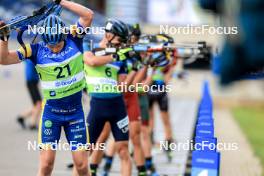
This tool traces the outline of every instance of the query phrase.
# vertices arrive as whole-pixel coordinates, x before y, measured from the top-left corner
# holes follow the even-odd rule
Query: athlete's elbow
[[[92,20],[94,17],[94,12],[92,10],[88,10],[88,15],[87,15],[90,20]]]
[[[93,20],[94,16],[94,12],[92,10],[88,9],[86,14],[84,18],[84,20],[88,23],[89,23]]]
[[[89,66],[93,67],[98,66],[97,59],[98,58],[94,57],[94,55],[90,52],[85,52],[84,55],[84,63]]]
[[[88,18],[93,19],[94,15],[94,12],[90,9],[88,9],[87,12],[87,16]]]
[[[86,59],[84,62],[85,64],[91,67],[95,67],[96,66],[96,62],[90,59]]]

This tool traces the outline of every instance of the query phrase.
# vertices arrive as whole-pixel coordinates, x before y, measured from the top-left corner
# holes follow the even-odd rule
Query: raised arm
[[[9,51],[8,46],[8,41],[0,41],[0,64],[3,65],[7,65],[16,64],[22,62],[19,59],[18,55],[17,55],[16,51]]]
[[[170,80],[172,77],[174,70],[175,67],[172,65],[170,65],[169,69],[165,75],[164,78],[166,84],[168,84]]]
[[[145,85],[149,86],[152,82],[153,68],[145,66],[138,74],[138,78],[134,78],[137,79],[138,79],[138,82],[141,78],[141,80],[140,82],[144,85]],[[143,76],[143,80],[142,78]]]
[[[112,55],[100,56],[95,56],[92,52],[88,51],[84,52],[84,63],[89,66],[93,67],[100,66],[104,65],[113,61],[113,59]]]
[[[84,27],[89,27],[91,24],[93,17],[93,11],[77,3],[68,1],[69,0],[61,0],[60,3],[61,6],[71,11],[76,14],[80,17],[79,20],[80,24]]]
[[[127,85],[131,85],[132,84],[135,77],[137,73],[136,71],[132,71],[125,77],[123,77],[118,80],[120,81]]]
[[[146,76],[147,71],[148,67],[149,66],[145,66],[140,70],[138,71],[133,81],[133,84],[136,85],[138,83],[142,82],[142,79],[143,81]]]
[[[8,47],[9,30],[4,30],[0,35],[0,64],[2,65],[6,65],[15,64],[21,62],[19,59],[18,55],[17,55],[16,51],[10,51]],[[2,21],[0,21],[0,27],[5,25],[6,24]]]

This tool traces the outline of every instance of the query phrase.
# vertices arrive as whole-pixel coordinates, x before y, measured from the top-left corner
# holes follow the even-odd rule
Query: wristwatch
[[[117,62],[119,57],[118,54],[112,54],[112,58],[115,63],[116,60]]]

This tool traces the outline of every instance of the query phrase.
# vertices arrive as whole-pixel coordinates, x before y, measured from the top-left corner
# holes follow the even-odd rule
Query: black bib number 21
[[[65,78],[66,76],[66,74],[63,74],[63,70],[66,69],[69,77],[70,75],[71,77],[71,72],[69,64],[68,64],[63,67],[55,67],[54,70],[56,72],[58,72],[57,77],[57,79]]]

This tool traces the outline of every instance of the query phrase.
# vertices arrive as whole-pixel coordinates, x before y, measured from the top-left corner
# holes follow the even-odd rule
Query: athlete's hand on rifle
[[[137,72],[138,70],[142,68],[142,64],[139,59],[135,58],[133,58],[132,61],[132,70]]]
[[[149,65],[150,67],[154,67],[155,63],[156,64],[155,60],[151,59],[151,55],[148,55],[145,59],[143,63],[145,65]]]
[[[8,41],[10,35],[10,31],[9,27],[4,27],[6,28],[1,29],[0,34],[0,40],[4,41]],[[0,21],[0,28],[6,25],[4,21]]]
[[[129,47],[130,48],[126,48],[118,50],[116,54],[113,54],[114,61],[123,61],[129,58],[133,57],[133,52],[134,54],[133,48]]]

